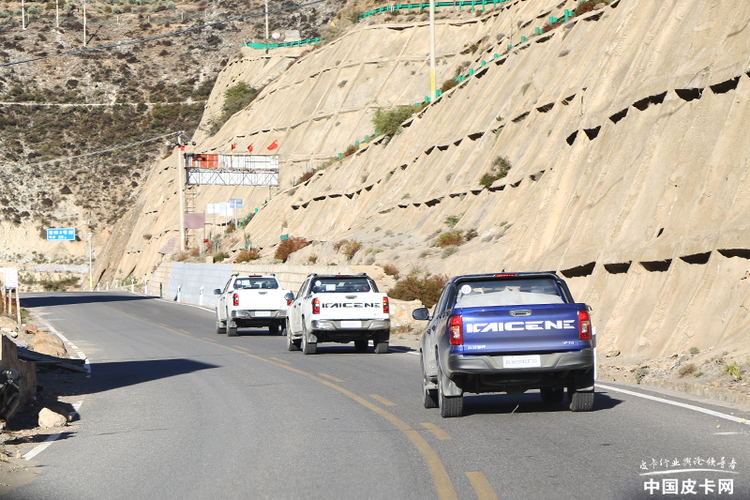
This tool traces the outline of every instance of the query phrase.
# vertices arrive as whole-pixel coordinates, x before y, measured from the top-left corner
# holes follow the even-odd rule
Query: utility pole
[[[182,152],[185,146],[179,142],[179,138],[178,137],[177,146],[178,163],[177,172],[178,182],[177,186],[178,190],[179,206],[180,241],[180,248],[181,252],[186,252],[185,239],[185,215],[184,184],[184,179],[182,163]]]
[[[90,232],[86,234],[89,238],[89,270],[90,286],[89,290],[93,292],[93,286],[92,265],[92,233]]]
[[[22,29],[24,30],[26,29],[25,16],[25,0],[22,0]]]
[[[55,0],[56,19],[56,27],[59,28],[59,6],[58,4],[59,0]]]
[[[430,97],[432,103],[436,100],[435,66],[436,68],[435,57],[435,4],[435,0],[430,0],[429,9],[430,39]]]
[[[83,0],[83,44],[84,48],[86,47],[87,43],[87,33],[86,29],[87,25],[86,14],[86,0]]]
[[[268,0],[266,0],[266,40],[268,40]]]

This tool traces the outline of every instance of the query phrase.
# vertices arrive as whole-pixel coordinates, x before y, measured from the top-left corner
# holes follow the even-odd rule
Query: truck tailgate
[[[284,291],[280,289],[272,290],[241,290],[238,292],[239,296],[239,308],[247,310],[277,310],[282,308],[287,305],[284,296]]]
[[[318,299],[320,302],[320,318],[331,319],[381,319],[389,315],[383,312],[383,300],[384,294],[380,293],[355,293],[323,293],[314,295],[313,300]]]
[[[591,347],[590,340],[580,341],[579,336],[578,310],[586,310],[585,304],[572,304],[556,304],[520,306],[504,306],[464,308],[456,308],[452,313],[461,315],[463,328],[463,346],[459,346],[456,351],[469,355],[543,353],[573,351]]]

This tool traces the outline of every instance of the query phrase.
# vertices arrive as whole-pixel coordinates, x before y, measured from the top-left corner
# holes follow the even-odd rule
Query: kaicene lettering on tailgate
[[[355,302],[335,302],[331,303],[325,303],[320,306],[323,308],[380,308],[381,304],[377,303]]]
[[[466,333],[482,333],[487,332],[510,331],[539,330],[547,330],[554,329],[558,330],[569,329],[576,329],[575,320],[559,320],[557,321],[523,321],[493,322],[485,323],[481,322],[475,323],[468,323],[466,326]]]

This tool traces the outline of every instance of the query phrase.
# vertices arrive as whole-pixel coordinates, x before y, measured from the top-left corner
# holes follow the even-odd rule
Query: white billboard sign
[[[18,288],[18,272],[16,268],[2,267],[0,270],[0,274],[2,274],[3,284],[6,288]]]

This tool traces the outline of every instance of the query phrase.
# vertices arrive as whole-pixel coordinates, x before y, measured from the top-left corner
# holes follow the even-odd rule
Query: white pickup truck
[[[367,350],[369,341],[372,340],[375,352],[379,354],[388,352],[390,328],[389,301],[387,295],[379,292],[374,280],[364,274],[354,275],[323,275],[311,274],[306,279],[289,309],[286,328],[288,351],[301,350],[306,354],[315,354],[318,342],[332,342],[347,343],[353,341],[356,352],[363,352]]]
[[[269,334],[278,334],[281,327],[283,336],[286,323],[288,306],[293,298],[293,292],[283,289],[274,275],[247,275],[233,274],[223,289],[215,289],[214,294],[219,296],[216,307],[216,334],[225,334],[229,336],[237,336],[237,327],[268,327]]]

